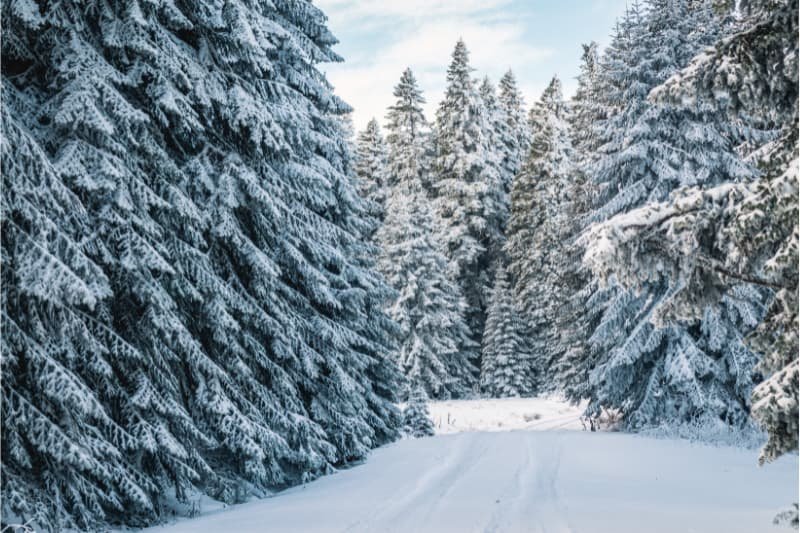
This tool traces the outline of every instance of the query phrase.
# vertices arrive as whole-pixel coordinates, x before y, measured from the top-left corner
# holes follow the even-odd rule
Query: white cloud
[[[374,23],[394,29],[388,44],[351,55],[347,63],[324,66],[338,94],[354,107],[354,121],[357,129],[361,129],[373,115],[382,122],[387,108],[393,101],[392,90],[406,66],[412,68],[427,99],[426,115],[429,120],[433,119],[436,106],[444,91],[446,71],[454,45],[459,37],[463,38],[470,52],[471,65],[476,69],[476,75],[489,75],[495,82],[509,67],[519,73],[550,55],[553,51],[530,44],[524,36],[525,28],[521,21],[509,18],[501,8],[510,0],[464,0],[457,2],[442,0],[427,1],[423,0],[356,2],[352,0],[325,0],[321,5],[331,16],[333,29],[336,34],[336,25],[359,23],[369,17],[375,18]],[[539,95],[526,92],[529,100]],[[425,13],[425,17],[418,17],[409,13]],[[522,90],[528,89],[522,79]]]
[[[321,0],[316,3],[324,11],[329,14],[331,20],[342,21],[362,20],[366,18],[427,18],[431,19],[451,15],[467,16],[498,9],[510,4],[512,0],[402,0]]]

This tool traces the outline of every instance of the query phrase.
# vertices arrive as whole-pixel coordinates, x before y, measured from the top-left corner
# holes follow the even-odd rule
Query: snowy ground
[[[517,429],[534,430],[548,430],[561,429],[582,430],[580,419],[583,408],[570,405],[557,399],[539,398],[505,398],[507,399],[459,400],[433,402],[428,406],[438,434],[446,434],[470,431],[505,431]]]
[[[225,531],[246,532],[585,532],[593,533],[690,532],[780,532],[770,521],[779,509],[798,499],[798,461],[795,455],[759,469],[755,451],[716,447],[616,433],[580,432],[579,411],[555,401],[538,399],[471,402],[442,402],[431,406],[432,415],[443,434],[432,438],[402,440],[375,451],[366,463],[266,499],[224,509],[204,505],[203,516],[149,531],[168,533]]]

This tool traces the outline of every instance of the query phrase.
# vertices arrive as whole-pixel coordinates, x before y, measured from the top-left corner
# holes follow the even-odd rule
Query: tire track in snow
[[[446,482],[450,478],[449,487],[463,474],[466,460],[475,455],[471,452],[477,447],[479,434],[464,433],[459,436],[452,452],[447,454],[447,460],[441,463],[436,463],[437,467],[420,477],[411,489],[400,498],[389,498],[382,503],[389,506],[365,520],[359,520],[347,526],[344,533],[384,531],[408,531],[403,528],[397,529],[400,520],[404,514],[412,517],[418,513],[417,505],[429,496],[431,489]],[[404,492],[404,487],[400,487],[394,494]]]
[[[448,496],[463,477],[477,466],[488,451],[491,444],[491,440],[486,433],[474,433],[475,444],[470,449],[477,448],[479,439],[482,443],[480,449],[477,453],[469,453],[465,458],[468,463],[462,464],[462,468],[456,470],[452,478],[446,481],[442,490],[436,488],[436,494],[433,499],[423,504],[428,508],[423,512],[419,512],[415,513],[418,518],[416,520],[418,526],[427,524],[431,517],[439,510],[446,501]],[[404,531],[412,531],[419,530],[419,528],[414,529],[407,529]]]
[[[485,533],[500,533],[507,531],[512,521],[519,513],[519,509],[527,499],[527,493],[524,481],[535,475],[533,464],[533,452],[530,443],[530,435],[525,435],[525,458],[523,463],[515,472],[510,489],[504,492],[499,499],[500,503],[494,510],[487,523],[479,530]]]
[[[573,533],[565,518],[565,513],[556,486],[563,449],[563,435],[557,435],[551,439],[539,439],[542,443],[542,453],[539,454],[533,487],[534,493],[531,499],[530,514],[534,516],[539,525],[538,531],[545,533]],[[523,517],[518,519],[522,524]],[[534,438],[529,443],[533,444]]]
[[[484,533],[527,532],[560,533],[571,533],[572,530],[566,521],[564,512],[556,486],[563,448],[562,435],[552,436],[532,432],[525,437],[525,459],[515,474],[511,490],[506,492],[508,496],[501,501],[502,505],[495,510],[486,524],[480,531]]]

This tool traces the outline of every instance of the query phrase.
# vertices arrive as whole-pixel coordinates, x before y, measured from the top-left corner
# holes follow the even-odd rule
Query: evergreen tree
[[[531,110],[532,144],[528,159],[522,170],[515,178],[512,190],[512,210],[506,250],[510,260],[509,270],[513,280],[514,294],[527,328],[528,349],[532,356],[530,372],[536,390],[553,387],[554,383],[548,378],[557,348],[557,332],[555,326],[559,309],[567,295],[560,290],[559,278],[565,267],[568,230],[572,212],[570,192],[574,187],[572,181],[576,178],[566,116],[566,105],[562,98],[560,81],[555,77]]]
[[[484,77],[483,81],[479,89],[479,94],[481,98],[486,119],[485,123],[486,129],[484,133],[487,143],[487,159],[485,164],[494,166],[498,182],[491,185],[490,192],[493,198],[493,204],[497,206],[498,212],[494,215],[498,220],[498,237],[494,240],[492,248],[488,250],[492,262],[491,267],[501,260],[501,249],[504,242],[504,237],[509,211],[509,196],[511,183],[515,172],[510,168],[513,155],[511,150],[516,140],[515,132],[509,130],[509,124],[504,110],[499,104],[494,87],[488,77]],[[493,270],[489,274],[493,277]]]
[[[3,85],[2,350],[2,426],[3,512],[33,519],[41,529],[89,529],[111,524],[145,525],[161,517],[163,496],[172,489],[180,500],[192,489],[226,501],[239,501],[250,492],[285,486],[324,472],[396,437],[401,417],[392,403],[398,375],[388,356],[393,325],[379,309],[388,287],[372,270],[362,242],[367,216],[348,173],[350,155],[338,119],[349,108],[334,96],[315,63],[337,60],[322,12],[306,1],[272,6],[234,2],[181,4],[106,3],[89,8],[73,3],[49,4],[28,10],[23,2],[3,4],[2,81]]]
[[[405,408],[403,412],[403,425],[405,433],[416,438],[431,436],[435,434],[434,426],[429,414],[425,392],[422,387],[416,386],[412,390]]]
[[[736,135],[721,116],[705,103],[654,103],[647,100],[649,91],[687,65],[692,56],[720,34],[720,23],[702,3],[652,0],[643,13],[635,3],[627,13],[606,59],[603,74],[609,116],[601,122],[599,157],[594,177],[599,187],[599,205],[592,215],[594,221],[603,220],[649,202],[666,200],[670,192],[682,186],[749,180],[754,175],[750,167],[741,161],[735,150]],[[764,299],[758,291],[742,291],[717,308],[709,309],[704,320],[659,324],[654,314],[659,302],[671,299],[679,287],[664,280],[661,269],[654,263],[640,273],[647,280],[637,292],[610,285],[590,299],[597,325],[590,338],[590,353],[597,354],[589,385],[590,411],[604,406],[622,409],[629,428],[671,423],[726,423],[737,427],[746,423],[748,406],[746,389],[752,381],[754,359],[741,340],[752,326]]]
[[[597,82],[591,86],[585,76],[591,55],[584,59],[579,80],[579,90],[583,87],[582,82],[595,89],[575,93],[581,99],[574,102],[570,117],[574,132],[579,138],[582,134],[574,131],[581,127],[589,127],[590,131],[578,145],[582,147],[575,160],[585,177],[589,194],[588,202],[578,221],[581,225],[590,222],[595,208],[600,204],[600,192],[609,186],[595,179],[597,164],[609,135],[617,130],[608,125],[613,117],[618,116],[626,103],[632,105],[634,96],[641,99],[642,95],[626,94],[620,84],[626,73],[634,41],[641,30],[641,15],[639,3],[634,3],[616,23],[612,39],[601,58]],[[559,386],[568,398],[576,403],[592,396],[595,385],[591,379],[592,372],[620,338],[629,317],[625,316],[629,295],[617,287],[612,280],[603,285],[593,276],[587,275],[573,292],[570,302],[579,320],[573,324],[573,338],[577,343],[556,362],[554,370]],[[582,255],[583,242],[582,238],[576,245],[578,254]],[[597,96],[595,103],[586,103],[584,99]],[[587,115],[581,112],[587,109],[597,109]],[[589,122],[584,124],[579,117],[585,117]]]
[[[569,119],[576,156],[581,159],[577,163],[583,169],[596,152],[598,147],[595,134],[600,120],[604,119],[607,113],[603,99],[602,90],[601,63],[597,43],[593,41],[588,44],[582,44],[583,52],[581,57],[580,72],[577,78],[577,89],[571,101]]]
[[[517,397],[530,395],[532,389],[528,370],[530,365],[522,336],[523,328],[520,322],[507,276],[505,267],[500,265],[495,269],[496,274],[495,282],[489,305],[486,326],[484,331],[482,347],[481,388],[483,392],[491,397]]]
[[[398,294],[388,309],[388,313],[400,326],[400,342],[396,354],[396,360],[410,382],[422,387],[428,397],[440,399],[465,396],[473,387],[477,372],[472,362],[475,347],[469,337],[469,330],[463,318],[466,307],[458,286],[450,280],[447,274],[447,262],[435,237],[431,208],[419,185],[401,184],[394,188],[388,200],[385,223],[378,231],[377,238],[383,248],[379,267]]]
[[[370,215],[382,222],[384,215],[384,210],[388,186],[386,182],[386,149],[378,122],[373,118],[368,123],[364,131],[359,134],[357,144],[356,162],[354,168],[361,194],[368,202]]]
[[[573,148],[574,174],[568,194],[570,216],[565,222],[564,265],[558,274],[558,283],[564,298],[559,304],[558,312],[552,326],[557,333],[553,348],[555,361],[550,372],[559,390],[570,400],[578,402],[588,395],[589,372],[595,365],[598,353],[592,351],[589,337],[597,325],[598,314],[591,298],[604,297],[604,292],[599,290],[590,270],[581,263],[585,250],[579,238],[591,213],[593,199],[595,195],[595,185],[590,178],[593,171],[593,164],[598,158],[598,145],[596,131],[607,114],[606,104],[602,90],[602,72],[597,43],[593,42],[583,47],[577,91],[569,104],[568,119]]]
[[[400,344],[396,352],[396,360],[410,382],[423,387],[428,397],[444,398],[463,396],[473,387],[476,371],[471,361],[476,348],[468,336],[469,331],[464,321],[465,304],[459,287],[448,278],[446,257],[438,240],[431,204],[425,193],[424,183],[428,183],[422,127],[425,123],[420,104],[424,101],[411,71],[406,69],[395,89],[396,103],[388,112],[388,167],[387,180],[392,186],[386,206],[385,220],[376,237],[381,249],[380,267],[397,294],[389,308],[389,313],[401,327]]]
[[[798,265],[797,54],[798,2],[790,0],[777,2],[755,1],[744,4],[742,27],[736,34],[718,40],[714,46],[696,57],[690,65],[652,93],[656,101],[673,105],[691,98],[728,110],[734,119],[742,117],[773,121],[781,128],[779,137],[769,140],[751,155],[763,174],[754,182],[728,182],[681,189],[664,202],[652,203],[595,227],[588,238],[597,244],[589,248],[587,257],[594,270],[605,277],[615,275],[628,285],[637,286],[641,283],[641,272],[655,264],[681,288],[674,297],[660,305],[660,314],[667,323],[702,316],[709,305],[716,305],[734,287],[744,283],[773,290],[775,295],[766,315],[751,336],[750,345],[763,356],[758,368],[767,379],[753,391],[753,415],[768,432],[769,438],[759,459],[765,462],[797,449],[798,421],[798,314],[797,291]],[[732,11],[734,2],[726,4]]]
[[[405,69],[393,93],[397,100],[389,109],[387,115],[388,125],[387,144],[389,148],[386,181],[386,186],[390,189],[401,183],[418,183],[428,192],[431,187],[430,164],[425,131],[428,126],[421,106],[426,102],[411,69]]]
[[[502,140],[505,145],[501,163],[503,170],[503,178],[505,190],[510,194],[513,178],[521,169],[530,148],[530,129],[524,108],[525,106],[524,100],[517,86],[516,79],[513,73],[510,69],[504,74],[499,83],[499,91],[498,104],[507,125]]]
[[[489,128],[486,112],[473,80],[466,47],[460,39],[455,48],[447,74],[447,87],[445,96],[437,111],[435,134],[436,151],[434,188],[438,213],[442,221],[441,232],[452,275],[461,288],[468,305],[467,318],[473,340],[479,342],[482,333],[490,284],[491,251],[498,249],[502,239],[503,211],[496,188],[499,183],[497,168],[491,149],[491,139],[486,135]]]

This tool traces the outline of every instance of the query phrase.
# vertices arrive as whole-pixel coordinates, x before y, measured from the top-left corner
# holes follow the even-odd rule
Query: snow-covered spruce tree
[[[504,180],[509,180],[504,185],[506,191],[510,194],[511,185],[514,177],[521,169],[530,148],[530,127],[526,116],[524,99],[517,86],[516,79],[511,69],[504,74],[499,83],[498,105],[507,124],[505,131],[508,135],[503,137],[504,148],[502,150],[501,164]]]
[[[594,177],[600,189],[599,204],[592,216],[598,222],[648,202],[665,200],[671,191],[681,186],[751,180],[753,169],[741,161],[735,150],[736,139],[725,117],[703,102],[650,103],[646,98],[648,92],[688,64],[690,58],[720,34],[720,25],[705,3],[652,0],[643,12],[634,4],[623,20],[602,72],[610,115],[602,124],[600,154]],[[591,351],[601,357],[590,375],[590,411],[609,406],[623,411],[625,425],[634,428],[664,424],[726,424],[739,427],[747,423],[749,386],[752,381],[754,358],[741,339],[759,316],[764,296],[757,291],[739,290],[719,306],[708,310],[705,319],[658,325],[653,313],[660,302],[670,298],[680,287],[665,280],[656,263],[641,272],[649,280],[633,292],[613,285],[602,289],[604,296],[589,300],[599,307],[600,319],[590,339]]]
[[[222,5],[204,2],[184,6],[113,2],[89,9],[71,3],[33,7],[23,3],[3,4],[3,220],[3,387],[2,426],[3,514],[32,518],[42,529],[89,529],[111,523],[142,526],[160,517],[162,496],[173,489],[179,499],[195,489],[228,501],[240,499],[246,492],[294,483],[395,437],[400,417],[391,403],[394,371],[387,357],[390,323],[378,308],[387,288],[357,252],[366,213],[346,172],[346,148],[336,117],[346,110],[313,65],[335,59],[322,13],[305,1],[266,7],[233,1]]]
[[[516,172],[512,171],[514,153],[511,152],[517,142],[516,133],[509,129],[509,124],[504,109],[500,107],[495,88],[488,77],[484,77],[479,89],[479,94],[481,98],[486,118],[485,122],[486,130],[484,134],[487,142],[487,158],[485,164],[494,166],[498,183],[492,185],[491,192],[493,199],[493,204],[497,206],[498,212],[496,216],[498,220],[500,236],[493,243],[493,248],[489,249],[489,254],[493,261],[493,266],[502,260],[501,253],[509,211],[509,198],[511,182]]]
[[[359,392],[364,395],[364,403],[357,408],[368,408],[365,414],[377,437],[376,446],[397,436],[401,421],[401,414],[394,404],[388,404],[387,399],[399,399],[398,392],[405,386],[405,380],[390,354],[396,348],[399,331],[398,325],[385,313],[385,304],[396,294],[380,274],[377,265],[381,249],[374,243],[374,234],[380,222],[370,214],[370,206],[357,195],[359,184],[354,170],[356,158],[355,149],[351,140],[353,135],[343,131],[341,135],[333,135],[340,143],[339,153],[343,155],[342,167],[344,175],[350,178],[349,188],[342,187],[351,214],[349,231],[354,237],[343,244],[343,254],[350,265],[346,277],[350,288],[342,287],[341,300],[349,304],[342,307],[337,322],[355,334],[353,347],[364,356],[359,363],[362,373],[358,378],[367,380],[372,389],[358,388]],[[361,458],[357,453],[344,457],[345,461]],[[352,124],[347,114],[346,129]]]
[[[567,295],[560,290],[559,277],[565,266],[566,240],[569,236],[570,221],[572,212],[570,194],[576,174],[572,159],[571,143],[566,119],[567,107],[562,97],[561,82],[554,77],[531,110],[532,142],[528,158],[512,185],[512,203],[506,248],[514,296],[526,328],[527,349],[531,355],[528,379],[533,380],[535,391],[551,388],[553,384],[549,370],[557,350],[556,343],[558,335],[555,326],[559,309]]]
[[[585,171],[584,167],[591,161],[598,148],[595,134],[601,120],[606,116],[605,102],[602,96],[601,73],[601,64],[597,43],[593,41],[582,45],[583,52],[581,58],[580,73],[577,77],[577,88],[575,94],[570,102],[569,120],[571,128],[573,144],[576,155],[576,164]]]
[[[488,310],[486,325],[483,336],[481,366],[481,391],[490,397],[518,397],[530,395],[532,388],[530,379],[528,355],[522,334],[524,330],[517,311],[504,264],[495,268],[495,281]]]
[[[434,424],[430,417],[427,403],[428,399],[422,386],[414,386],[412,389],[405,407],[403,411],[403,424],[404,432],[408,435],[418,438],[429,436],[433,436],[435,432]]]
[[[473,364],[475,347],[469,337],[469,330],[463,318],[466,306],[458,285],[450,280],[447,271],[447,262],[436,236],[431,208],[420,185],[400,184],[394,188],[387,202],[385,222],[376,235],[382,251],[379,267],[397,293],[387,312],[400,325],[400,340],[396,355],[397,363],[410,382],[422,387],[428,397],[442,399],[465,396],[473,387],[477,370]]]
[[[383,221],[383,214],[388,188],[386,181],[386,147],[377,120],[373,118],[368,123],[365,130],[358,134],[355,172],[362,197],[369,201],[369,213],[379,221]]]
[[[426,194],[424,184],[428,183],[424,140],[422,128],[425,123],[420,104],[424,101],[411,71],[407,69],[395,89],[396,103],[389,109],[387,131],[388,165],[387,180],[391,187],[386,206],[384,224],[375,236],[381,250],[380,268],[397,294],[389,307],[389,313],[401,327],[399,346],[395,353],[397,362],[411,383],[423,387],[428,397],[443,398],[463,396],[473,387],[477,371],[473,365],[476,349],[468,335],[469,331],[464,321],[465,304],[459,287],[449,279],[446,259],[439,241],[431,203]]]
[[[665,273],[679,282],[682,289],[659,309],[665,320],[701,316],[709,304],[713,305],[726,296],[728,288],[745,283],[772,289],[776,293],[769,311],[749,340],[752,347],[763,355],[758,369],[768,378],[753,391],[753,415],[768,432],[769,439],[761,454],[762,463],[797,449],[798,389],[798,313],[797,290],[798,266],[797,54],[798,2],[794,0],[777,2],[755,1],[744,5],[742,29],[699,54],[687,68],[672,77],[652,94],[654,101],[672,103],[694,98],[728,109],[734,121],[741,115],[770,122],[781,128],[781,135],[760,148],[752,156],[763,173],[756,182],[726,183],[709,187],[692,187],[676,191],[668,201],[652,204],[614,218],[593,229],[587,261],[602,276],[616,275],[626,283],[636,287],[642,283],[641,272],[658,262]]]
[[[593,277],[590,270],[582,264],[584,248],[577,238],[585,228],[587,219],[590,215],[595,191],[594,183],[590,178],[593,170],[592,163],[597,160],[598,141],[595,132],[607,115],[606,105],[601,86],[601,66],[597,43],[584,44],[576,93],[570,101],[568,118],[573,149],[575,173],[569,193],[570,218],[567,224],[564,267],[559,274],[559,284],[564,294],[555,323],[558,340],[554,346],[556,356],[550,373],[558,388],[568,399],[578,402],[588,393],[589,371],[593,367],[598,354],[590,350],[589,337],[596,326],[599,316],[590,298],[604,295],[597,292],[597,282]]]
[[[599,365],[600,361],[621,337],[624,331],[629,293],[619,290],[612,280],[607,284],[600,284],[596,278],[588,275],[584,285],[574,291],[570,303],[576,305],[580,323],[574,323],[577,343],[576,349],[567,351],[555,364],[554,371],[559,387],[571,401],[578,402],[592,396],[591,372]],[[603,204],[597,199],[605,184],[595,181],[596,163],[601,156],[600,148],[618,128],[606,127],[611,117],[619,114],[630,98],[620,84],[630,60],[633,43],[641,29],[641,16],[639,3],[634,3],[616,23],[610,44],[605,50],[600,62],[597,88],[593,91],[597,98],[592,108],[597,109],[590,123],[586,125],[591,127],[591,150],[584,144],[575,159],[586,179],[591,193],[589,207],[579,220],[582,225],[592,219],[593,208]],[[579,113],[585,104],[577,103],[573,106],[573,112]],[[570,117],[575,128],[575,114],[571,112]],[[577,242],[579,254],[583,243]],[[585,72],[583,64],[580,72]]]
[[[487,114],[473,79],[466,46],[460,39],[454,50],[447,74],[447,86],[445,96],[437,111],[435,133],[436,152],[434,186],[438,214],[442,221],[441,233],[453,277],[461,287],[468,306],[467,318],[473,340],[479,343],[484,326],[486,305],[491,288],[492,253],[502,241],[503,210],[498,189],[500,182],[490,137]]]
[[[399,184],[419,183],[428,192],[431,187],[430,162],[426,131],[428,127],[423,111],[424,98],[411,69],[407,68],[402,74],[400,80],[394,89],[393,94],[397,100],[389,109],[386,117],[388,122],[386,142],[388,146],[386,179],[386,186],[389,191]]]

